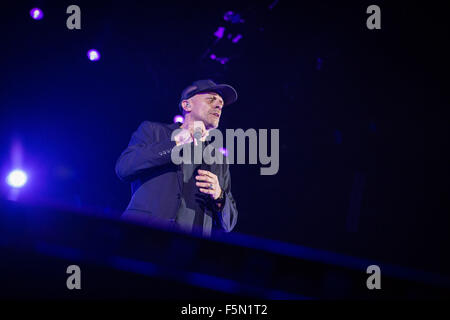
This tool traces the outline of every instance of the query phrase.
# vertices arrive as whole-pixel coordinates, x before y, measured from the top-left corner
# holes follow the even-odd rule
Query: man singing
[[[184,123],[166,124],[144,121],[133,134],[128,146],[118,159],[115,167],[117,175],[122,181],[131,182],[132,196],[129,205],[120,218],[144,224],[169,226],[182,230],[209,236],[215,231],[230,232],[236,224],[238,213],[236,204],[231,193],[231,180],[229,167],[226,162],[208,164],[204,163],[198,164],[193,161],[176,165],[172,162],[171,152],[174,147],[188,144],[192,149],[199,144],[207,144],[206,138],[211,130],[217,128],[223,108],[237,100],[237,94],[234,88],[225,84],[217,84],[210,80],[198,80],[183,90],[179,105],[184,117]],[[172,139],[172,131],[179,130]],[[194,131],[194,121],[197,125]]]

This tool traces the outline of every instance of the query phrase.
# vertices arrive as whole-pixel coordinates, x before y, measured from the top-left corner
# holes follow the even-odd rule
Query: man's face
[[[204,92],[195,95],[189,99],[192,108],[191,112],[191,116],[194,121],[203,121],[207,130],[217,128],[219,123],[220,118],[224,102],[220,95],[214,92]]]

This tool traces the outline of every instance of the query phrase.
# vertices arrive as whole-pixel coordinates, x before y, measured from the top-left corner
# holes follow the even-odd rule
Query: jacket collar
[[[180,128],[180,127],[182,123],[177,122],[175,123],[169,124],[166,126],[172,130],[174,130]]]

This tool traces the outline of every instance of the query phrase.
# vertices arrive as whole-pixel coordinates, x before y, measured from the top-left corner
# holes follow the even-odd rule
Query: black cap
[[[181,107],[181,101],[188,99],[197,94],[203,92],[215,92],[221,96],[224,102],[224,106],[234,103],[237,99],[237,93],[235,89],[229,85],[225,84],[217,84],[209,79],[207,80],[199,80],[194,82],[189,86],[183,90],[180,100],[180,109]]]

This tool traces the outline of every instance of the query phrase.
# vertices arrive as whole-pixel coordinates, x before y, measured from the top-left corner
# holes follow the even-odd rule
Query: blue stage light
[[[26,183],[28,178],[27,179],[27,175],[24,171],[17,169],[12,171],[11,171],[7,177],[7,183],[11,186],[15,188],[19,188],[23,187]]]
[[[88,55],[89,60],[94,61],[98,61],[100,58],[100,54],[97,50],[93,49],[92,49],[87,52],[87,57]]]
[[[38,8],[34,8],[30,10],[30,15],[34,20],[38,20],[42,19],[44,15],[42,10]]]

